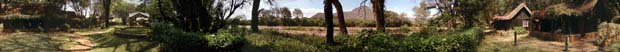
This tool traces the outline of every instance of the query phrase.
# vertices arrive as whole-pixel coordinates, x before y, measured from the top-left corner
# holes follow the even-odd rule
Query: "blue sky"
[[[267,9],[275,7],[287,7],[291,10],[299,8],[300,9],[301,9],[304,14],[304,17],[309,17],[317,13],[322,13],[323,11],[323,0],[277,0],[276,5],[269,5],[265,3],[261,3],[261,6],[259,7]],[[386,10],[388,10],[396,12],[400,14],[401,13],[407,13],[407,16],[411,18],[413,18],[413,13],[414,15],[413,8],[413,7],[417,6],[420,0],[386,0]],[[342,6],[344,11],[350,11],[354,9],[355,8],[360,6],[360,3],[364,0],[340,0],[343,6]],[[251,5],[246,6],[248,7],[243,8],[239,11],[237,11],[235,15],[242,15],[246,16],[246,19],[249,19],[251,12]],[[370,6],[369,3],[371,2],[367,2],[367,3],[363,5]]]
[[[266,3],[262,2],[260,8],[267,9],[273,8],[276,7],[287,7],[291,10],[297,9],[301,9],[304,14],[304,17],[310,17],[317,13],[322,13],[323,11],[323,0],[276,0],[276,1],[275,5],[269,5]],[[384,9],[400,13],[406,13],[408,17],[413,18],[413,14],[415,14],[413,11],[413,7],[416,7],[420,2],[420,0],[386,0],[386,8]],[[341,3],[344,11],[350,11],[357,7],[361,6],[360,3],[364,0],[340,0]],[[235,12],[234,16],[242,15],[246,17],[243,19],[249,19],[251,14],[251,3],[243,8]],[[129,3],[136,4],[142,3],[138,0],[122,0],[127,2]],[[370,6],[369,1],[362,5]],[[431,13],[435,13],[436,11],[431,10]],[[65,9],[72,10],[71,8],[67,8]],[[261,0],[264,1],[266,0]],[[335,8],[334,11],[335,13]]]

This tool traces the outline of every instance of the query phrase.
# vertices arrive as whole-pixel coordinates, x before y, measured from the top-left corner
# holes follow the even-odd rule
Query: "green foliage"
[[[224,50],[222,51],[230,50],[228,51],[232,50],[235,50],[241,48],[247,41],[240,35],[236,34],[232,34],[232,32],[220,32],[215,34],[205,35],[204,38],[208,41],[207,46],[208,49],[219,50]]]
[[[552,5],[547,8],[548,9],[551,9],[549,10],[548,10],[548,14],[555,15],[563,15],[574,16],[578,16],[583,14],[581,14],[582,12],[576,10],[571,8],[565,4],[555,4],[557,5]]]
[[[250,43],[243,48],[242,49],[243,51],[258,52],[326,52],[327,50],[320,47],[328,46],[325,43],[325,39],[326,38],[317,36],[299,35],[281,33],[273,30],[263,30],[261,33],[257,34],[250,34],[245,36],[245,37]]]
[[[616,42],[611,44],[610,47],[607,48],[608,51],[613,52],[619,52],[620,50],[620,41],[616,41]]]
[[[523,27],[514,27],[514,31],[519,34],[522,34],[527,33],[527,30]]]
[[[161,46],[160,51],[167,52],[176,52],[199,51],[208,51],[206,50],[207,46],[207,40],[200,35],[200,33],[197,33],[185,32],[180,29],[176,28],[175,29],[172,25],[164,23],[153,23],[153,26],[150,28],[154,31],[150,34],[153,34],[152,39],[158,42],[161,42]]]
[[[404,26],[399,27],[399,31],[408,32],[412,31],[412,28],[410,26],[406,25]]]
[[[337,37],[339,40],[344,42],[345,47],[340,51],[372,51],[370,52],[377,51],[381,52],[384,51],[390,51],[405,52],[409,51],[418,52],[433,52],[431,51],[448,52],[453,51],[460,52],[469,52],[474,51],[478,44],[480,39],[480,34],[482,33],[480,28],[475,27],[470,29],[465,30],[461,30],[453,32],[446,32],[445,34],[439,33],[430,34],[424,33],[415,33],[409,36],[402,37],[385,33],[378,32],[370,30],[365,30],[361,32],[356,36],[349,36]]]
[[[20,15],[8,15],[6,16],[2,16],[3,19],[2,20],[5,26],[5,28],[11,28],[23,30],[34,30],[36,31],[37,29],[41,31],[57,30],[66,29],[64,30],[68,29],[66,25],[68,20],[67,19],[55,16],[51,16],[47,15],[43,16],[38,16]]]
[[[238,32],[245,32],[245,29],[236,27],[234,27],[230,29],[224,29],[218,32],[219,33],[209,34],[203,34],[190,32],[186,32],[174,27],[170,24],[162,23],[153,23],[152,28],[150,28],[154,30],[152,39],[162,43],[161,48],[160,50],[166,52],[173,52],[182,51],[180,52],[189,51],[238,51],[237,49],[241,48],[246,42],[247,42],[245,38],[242,37],[242,35],[247,33],[235,33]]]

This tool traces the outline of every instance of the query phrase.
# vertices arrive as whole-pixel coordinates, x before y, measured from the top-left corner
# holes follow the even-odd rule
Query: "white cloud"
[[[300,11],[301,9],[304,14],[304,17],[311,17],[317,13],[321,13],[324,11],[322,9],[312,8],[300,8]]]

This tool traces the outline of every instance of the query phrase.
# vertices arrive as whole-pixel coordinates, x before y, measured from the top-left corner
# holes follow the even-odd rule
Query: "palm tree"
[[[384,6],[385,0],[371,0],[373,11],[376,15],[377,26],[376,24],[377,30],[378,30],[382,32],[386,31],[385,30],[384,26],[385,22],[384,14],[384,10],[385,4]]]
[[[327,38],[327,42],[328,44],[332,44],[334,43],[333,36],[333,30],[334,32],[333,28],[334,24],[333,26],[333,18],[332,7],[331,3],[332,5],[332,0],[324,0],[324,6],[325,20],[327,25],[326,29],[327,27],[327,35],[326,33]]]
[[[341,33],[346,35],[347,34],[348,34],[345,21],[344,18],[342,7],[341,2],[340,4],[339,0],[333,0],[333,4],[335,7],[337,11],[338,23],[339,21],[340,27],[339,25]]]

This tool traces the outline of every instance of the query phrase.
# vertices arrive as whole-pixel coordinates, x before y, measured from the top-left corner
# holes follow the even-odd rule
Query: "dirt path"
[[[483,48],[478,50],[492,50],[517,51],[533,51],[552,52],[560,52],[564,51],[565,43],[560,41],[544,41],[533,37],[529,37],[527,34],[529,33],[521,34],[517,35],[517,46],[514,46],[514,35],[512,31],[498,31],[495,33],[491,33],[484,36],[486,38],[482,41],[481,46],[484,47],[489,47],[487,48]],[[593,43],[589,42],[579,41],[581,42],[570,42],[569,45],[569,51],[574,52],[572,51],[579,52],[592,52],[597,51],[598,47],[596,47]]]
[[[74,39],[77,44],[70,47],[65,50],[69,50],[67,51],[63,51],[66,52],[88,52],[90,50],[94,49],[94,46],[96,46],[96,43],[92,42],[90,37],[86,37],[86,36],[91,35],[95,35],[107,33],[111,33],[115,31],[118,27],[114,27],[112,28],[100,29],[104,31],[95,31],[79,32],[69,33],[70,36],[75,37],[78,39]]]

